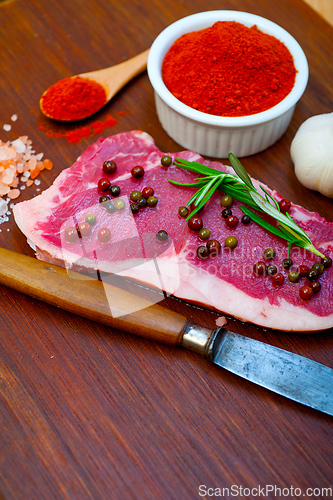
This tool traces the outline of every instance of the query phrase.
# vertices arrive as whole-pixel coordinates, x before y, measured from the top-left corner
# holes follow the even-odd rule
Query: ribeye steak
[[[333,267],[326,269],[320,278],[321,290],[308,301],[300,300],[298,289],[308,281],[304,277],[297,283],[289,282],[287,270],[282,269],[281,263],[287,256],[287,243],[251,221],[248,226],[239,222],[235,228],[227,227],[221,213],[221,191],[215,193],[200,215],[206,228],[211,230],[211,239],[217,239],[222,245],[221,253],[200,261],[197,256],[197,247],[205,244],[178,213],[179,206],[184,206],[194,193],[193,189],[178,187],[167,181],[172,179],[185,183],[192,182],[198,175],[173,166],[163,167],[160,160],[164,154],[155,145],[153,139],[144,132],[134,131],[99,139],[86,149],[73,165],[61,173],[50,188],[31,200],[16,204],[14,211],[15,221],[36,251],[37,258],[74,269],[116,273],[154,287],[163,288],[166,292],[190,302],[266,327],[288,331],[315,331],[333,327]],[[308,234],[317,248],[326,255],[333,255],[333,223],[292,203],[290,215]],[[125,209],[109,213],[98,201],[103,194],[97,187],[98,180],[107,176],[113,185],[117,185],[122,189],[118,199],[124,199]],[[266,248],[274,248],[275,258],[265,264],[274,264],[285,277],[283,285],[274,287],[271,276],[256,276],[253,271],[254,263],[264,260],[263,253]],[[130,194],[133,190],[141,190],[147,186],[152,187],[158,200],[157,206],[142,208],[134,215],[129,208]],[[91,235],[68,244],[64,235],[67,227],[78,227],[88,213],[95,215],[97,223],[91,227]],[[197,153],[187,151],[179,153],[168,153],[171,157],[199,161],[218,170],[234,173],[231,168],[220,163],[206,161]],[[294,246],[291,255],[294,270],[301,264],[311,265],[320,260],[316,255]],[[104,174],[102,168],[105,160],[114,160],[117,165],[117,172],[110,176]],[[100,228],[110,228],[111,238],[108,243],[102,243],[97,236]],[[231,235],[237,237],[238,245],[233,250],[224,247],[224,240]],[[130,170],[139,164],[145,171],[143,178],[133,179]],[[234,200],[232,211],[240,220],[242,215],[239,202]],[[170,235],[167,241],[159,241],[155,234],[162,229]],[[282,196],[270,190],[275,199],[280,200]]]

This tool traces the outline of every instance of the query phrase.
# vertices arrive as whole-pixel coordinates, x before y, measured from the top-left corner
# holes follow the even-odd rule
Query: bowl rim
[[[215,10],[196,13],[178,20],[163,30],[154,41],[149,51],[147,67],[148,76],[154,90],[165,103],[175,111],[191,120],[213,126],[228,127],[244,127],[258,125],[272,120],[289,111],[301,97],[307,85],[309,74],[308,62],[302,48],[298,43],[285,29],[273,22],[260,16],[242,11],[224,10]],[[292,55],[297,72],[294,86],[290,93],[279,103],[269,109],[259,113],[238,117],[228,117],[213,115],[196,110],[181,102],[168,90],[163,81],[161,70],[164,57],[171,46],[182,34],[203,29],[210,26],[219,20],[224,21],[236,21],[248,26],[257,25],[258,29],[277,38],[284,43]]]

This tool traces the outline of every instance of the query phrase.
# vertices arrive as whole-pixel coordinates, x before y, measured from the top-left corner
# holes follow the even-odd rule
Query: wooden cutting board
[[[332,418],[267,391],[213,366],[190,351],[165,346],[123,333],[50,306],[4,287],[0,287],[1,318],[0,327],[0,498],[7,500],[32,499],[194,499],[209,488],[228,488],[233,492],[272,485],[278,488],[300,488],[307,499],[306,488],[333,487]],[[272,148],[243,161],[250,174],[281,192],[286,197],[333,220],[332,201],[301,186],[295,177],[289,151],[291,140],[302,122],[313,115],[333,111],[333,28],[301,0],[282,0],[275,2],[258,0],[212,0],[206,5],[198,0],[135,1],[119,2],[112,0],[14,0],[0,3],[1,78],[0,83],[0,139],[6,141],[28,134],[36,151],[53,160],[54,170],[42,172],[40,186],[35,185],[22,192],[19,201],[30,198],[49,186],[62,169],[70,165],[96,137],[88,137],[75,144],[56,136],[73,130],[77,125],[57,125],[46,120],[38,110],[39,97],[48,86],[63,77],[116,64],[148,48],[160,31],[175,20],[202,10],[228,9],[252,12],[278,23],[295,37],[304,49],[310,66],[309,83],[286,133]],[[126,86],[108,106],[84,125],[90,127],[95,120],[104,122],[109,115],[116,119],[115,125],[103,131],[102,136],[135,129],[144,130],[153,136],[162,151],[179,151],[183,149],[166,135],[157,120],[152,89],[146,74],[142,74]],[[333,330],[306,336],[269,331],[231,319],[228,326],[231,330],[286,349],[333,367]],[[9,214],[9,221],[0,225],[0,246],[22,253],[34,255]],[[186,315],[193,321],[213,327],[218,315],[168,297],[160,303]],[[153,293],[117,279],[113,284],[147,296]],[[9,133],[2,129],[4,123],[12,125]],[[10,121],[13,114],[18,114],[18,121]],[[265,498],[278,498],[274,491]],[[327,498],[321,492],[316,498]]]

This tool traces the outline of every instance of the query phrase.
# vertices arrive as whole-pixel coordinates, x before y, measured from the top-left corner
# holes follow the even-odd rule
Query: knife
[[[0,249],[0,284],[4,285],[52,305],[87,318],[129,333],[174,346],[179,345],[190,349],[202,355],[217,365],[248,380],[293,400],[333,416],[333,369],[309,359],[270,345],[230,332],[223,328],[211,329],[190,323],[185,316],[122,289],[78,273],[68,272],[64,268],[4,249]]]

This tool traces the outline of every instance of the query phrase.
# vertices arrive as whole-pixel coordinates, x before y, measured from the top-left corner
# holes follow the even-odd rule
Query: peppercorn
[[[244,225],[248,225],[250,223],[251,219],[248,215],[244,214],[242,217],[241,221]]]
[[[201,230],[203,226],[203,222],[201,218],[195,215],[189,219],[188,223],[188,227],[193,231],[199,231]]]
[[[312,288],[314,294],[320,293],[319,292],[321,289],[321,285],[319,281],[313,281],[309,283],[310,288]]]
[[[267,266],[267,272],[269,276],[273,277],[277,272],[277,267],[272,264],[271,264]]]
[[[133,215],[134,214],[135,214],[139,212],[140,208],[138,204],[139,203],[131,203],[130,205],[130,209]]]
[[[87,214],[85,218],[85,221],[89,223],[92,226],[96,224],[96,216],[92,214]]]
[[[119,186],[115,185],[111,185],[109,189],[110,194],[114,197],[118,197],[120,194],[121,190]]]
[[[99,202],[105,209],[107,204],[109,201],[110,203],[110,197],[106,195],[104,195],[99,198]]]
[[[253,267],[253,272],[258,276],[264,275],[266,271],[266,266],[264,262],[262,261],[258,261]]]
[[[323,263],[319,262],[317,262],[312,265],[312,269],[316,270],[317,272],[318,270],[318,274],[321,275],[324,271],[325,268]]]
[[[275,256],[275,250],[272,248],[268,248],[266,249],[265,249],[264,253],[264,257],[268,260],[272,260]]]
[[[301,288],[300,287],[299,293],[299,297],[303,300],[310,300],[313,295],[313,289],[309,286],[306,285]]]
[[[162,155],[161,162],[162,166],[165,166],[166,167],[170,166],[172,162],[172,158],[170,156],[166,155],[164,155],[163,157]]]
[[[309,270],[308,266],[304,265],[299,265],[297,269],[299,273],[300,277],[306,277],[308,270]]]
[[[309,269],[307,273],[307,277],[309,280],[310,281],[317,281],[319,276],[319,272],[314,269]]]
[[[74,227],[67,227],[65,231],[65,241],[68,243],[73,243],[78,240],[79,236],[77,229]]]
[[[142,197],[142,193],[140,191],[136,190],[135,190],[130,193],[130,199],[135,202],[136,202]]]
[[[284,281],[284,277],[282,273],[276,273],[272,278],[272,282],[274,286],[280,286],[282,285]]]
[[[287,269],[291,269],[289,268],[293,265],[293,261],[289,258],[287,258],[282,261],[282,267],[287,270]]]
[[[98,186],[99,190],[103,192],[108,191],[108,188],[109,190],[111,184],[110,183],[109,179],[103,178],[101,178],[98,182]]]
[[[168,233],[164,230],[160,230],[156,235],[157,239],[162,242],[166,241],[168,238]]]
[[[102,243],[104,244],[110,241],[111,237],[111,233],[109,229],[107,228],[101,228],[98,233],[98,240]]]
[[[198,235],[201,240],[205,240],[209,238],[211,233],[209,229],[205,228],[203,228],[199,231]]]
[[[189,211],[187,207],[183,206],[180,206],[178,210],[178,214],[182,217],[186,217],[188,215]]]
[[[237,217],[233,215],[229,215],[225,220],[227,227],[232,228],[236,227],[239,221]]]
[[[147,200],[145,198],[141,197],[137,202],[140,208],[142,209],[146,207],[147,205]]]
[[[228,207],[232,206],[233,202],[233,198],[229,195],[225,194],[227,195],[222,196],[220,203],[221,203],[221,206]]]
[[[154,196],[150,196],[147,200],[147,202],[148,206],[152,207],[156,206],[157,202],[158,204],[158,199]]]
[[[155,195],[154,194],[154,189],[151,187],[145,187],[142,191],[142,197],[143,197],[147,199],[151,196]]]
[[[106,208],[107,212],[111,214],[115,212],[115,210],[116,210],[114,205],[112,204],[111,200],[106,204]]]
[[[108,175],[111,175],[115,173],[117,169],[117,167],[116,163],[112,160],[105,160],[103,164],[103,172]]]
[[[121,209],[122,211],[125,207],[125,203],[123,199],[117,199],[116,201],[115,199],[114,205],[115,209],[120,211]]]
[[[199,246],[197,250],[197,257],[202,260],[207,259],[209,255],[209,252],[206,246]]]
[[[215,239],[211,239],[213,240],[209,240],[206,244],[206,246],[211,257],[215,257],[220,253],[221,249],[221,245],[219,241]]]
[[[300,276],[298,272],[299,271],[293,270],[288,273],[288,277],[289,281],[293,283],[297,283],[299,280]]]
[[[236,247],[238,243],[237,239],[233,236],[230,236],[226,238],[224,244],[225,247],[232,249]]]
[[[227,217],[232,215],[232,210],[228,208],[224,209],[222,211],[222,217],[226,219]]]
[[[281,212],[284,213],[289,212],[289,211],[291,207],[291,203],[290,201],[286,199],[281,199],[278,204]]]
[[[136,166],[132,168],[131,173],[131,174],[134,179],[138,179],[142,178],[144,174],[144,170],[142,166]]]
[[[331,267],[332,265],[332,259],[328,256],[323,257],[325,258],[321,258],[321,263],[323,263],[324,267],[327,268]]]
[[[83,222],[78,225],[78,230],[81,237],[88,237],[91,233],[91,227],[89,223],[87,222]]]

